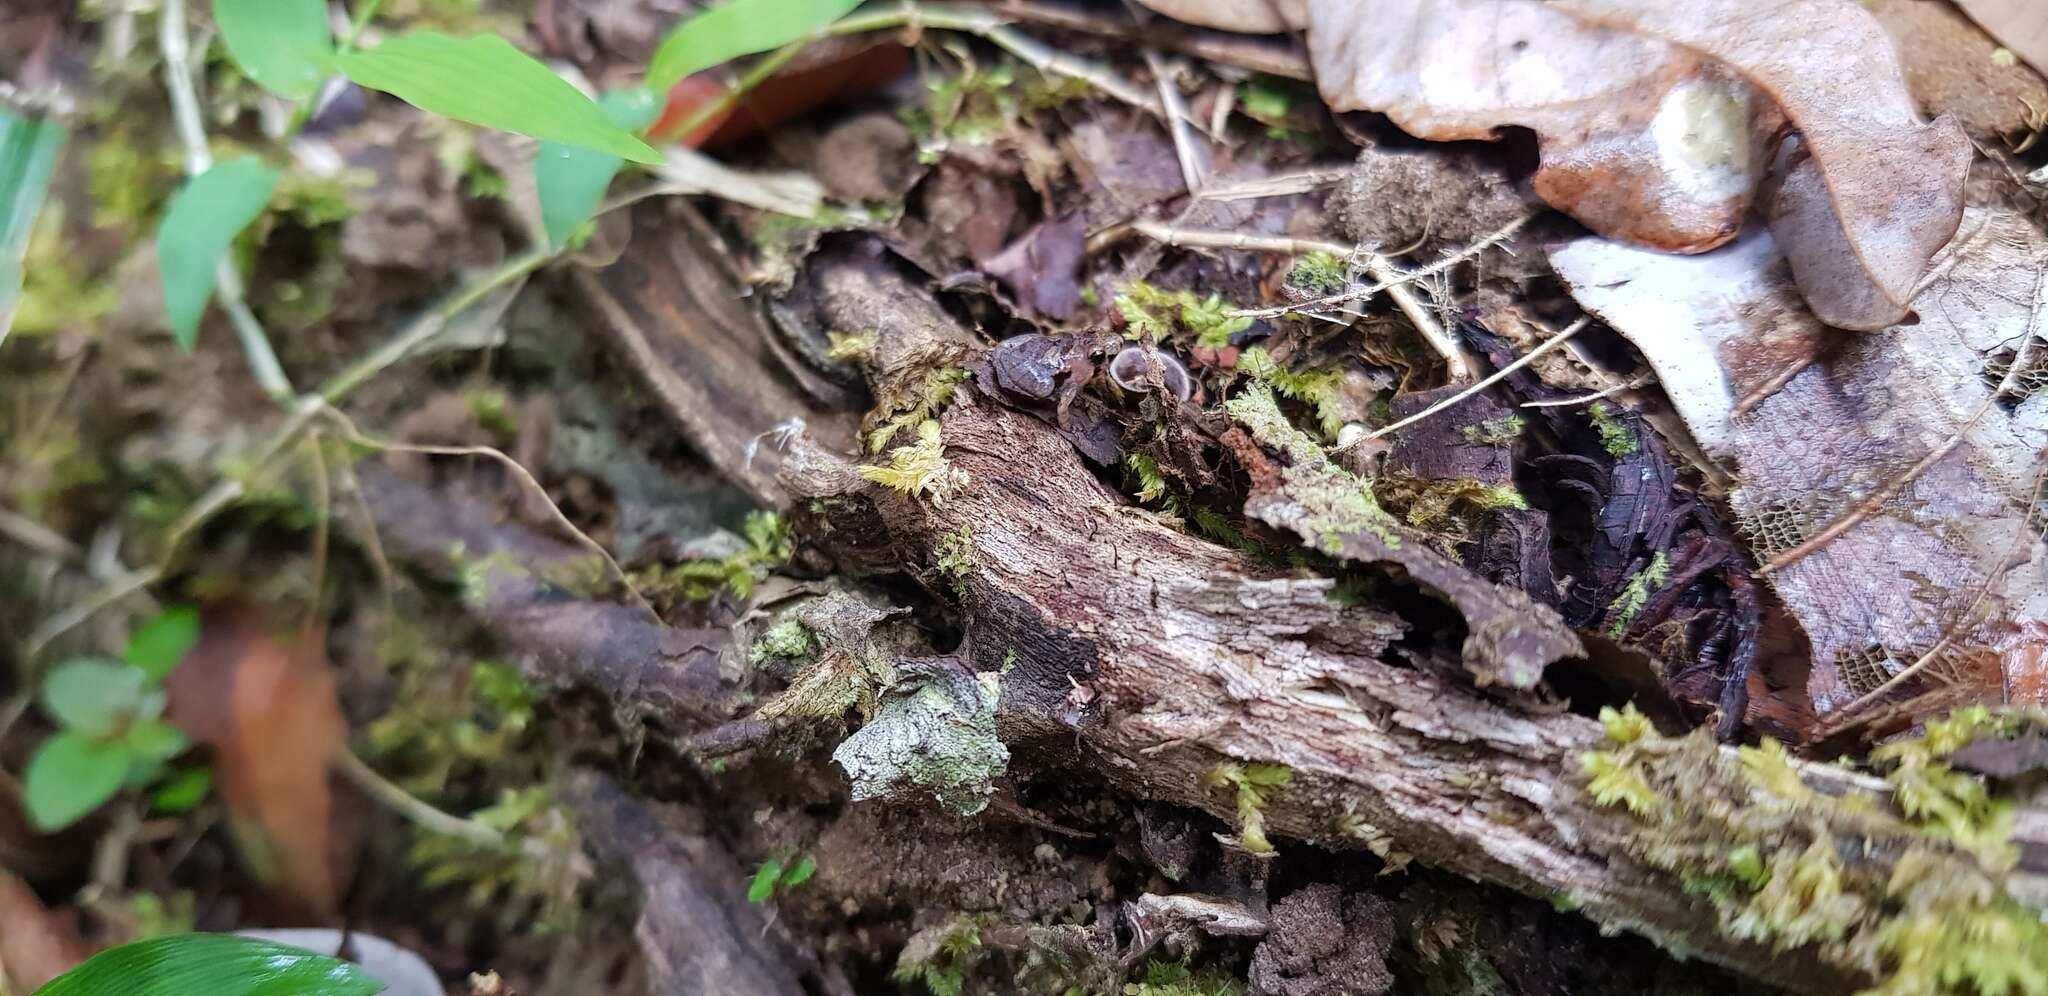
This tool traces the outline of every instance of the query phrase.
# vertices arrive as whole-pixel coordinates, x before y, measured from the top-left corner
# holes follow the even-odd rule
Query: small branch
[[[1526,408],[1570,407],[1588,404],[1611,396],[1626,390],[1630,390],[1646,386],[1655,380],[1654,373],[1645,373],[1625,381],[1616,383],[1602,390],[1590,394],[1564,399],[1525,402],[1519,407]]]
[[[164,0],[159,22],[159,43],[164,62],[164,79],[170,95],[175,128],[183,149],[186,175],[196,177],[212,167],[212,159],[191,77],[190,50],[184,0]],[[296,394],[274,352],[258,319],[246,304],[242,282],[230,259],[223,258],[217,268],[215,298],[230,318],[254,378],[265,394],[282,404]]]
[[[1590,324],[1590,318],[1581,317],[1559,333],[1493,374],[1471,385],[1457,394],[1438,402],[1415,414],[1361,437],[1359,442],[1379,439],[1393,432],[1426,419],[1469,398],[1529,364],[1539,356],[1564,343]]]
[[[1322,241],[1184,229],[1152,221],[1133,222],[1133,230],[1168,245],[1296,254],[1323,251],[1357,261],[1378,283],[1363,292],[1333,300],[1355,300],[1385,290],[1429,346],[1443,358],[1453,380],[1470,380],[1475,366],[1457,341],[1446,333],[1408,286],[1426,272],[1403,273],[1383,256],[1360,247]],[[1303,310],[1303,306],[1279,308],[1274,314]],[[1239,310],[1232,314],[1246,317],[1257,312]]]

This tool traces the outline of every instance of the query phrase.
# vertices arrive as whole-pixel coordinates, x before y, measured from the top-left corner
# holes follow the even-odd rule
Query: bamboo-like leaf
[[[316,93],[332,59],[334,46],[327,20],[326,0],[213,0],[214,18],[234,64],[249,78],[274,93],[295,101],[307,99]]]
[[[252,156],[217,163],[209,170],[188,180],[171,201],[159,225],[156,240],[158,261],[172,333],[180,345],[190,350],[196,338],[198,324],[215,285],[219,264],[236,234],[260,216],[280,174]]]
[[[283,944],[223,934],[183,934],[138,941],[105,950],[37,990],[33,996],[95,996],[117,993],[127,996],[371,996],[385,987],[354,964]]]
[[[544,140],[536,152],[534,171],[541,215],[551,245],[565,245],[577,229],[594,214],[622,162],[619,157],[585,147]],[[614,123],[636,131],[650,123],[660,108],[652,93],[644,88],[609,92],[598,103]]]
[[[657,93],[664,93],[682,78],[742,56],[767,51],[798,40],[858,7],[861,0],[729,0],[680,23],[665,36],[650,61],[646,76],[647,85]]]
[[[417,31],[386,40],[371,50],[342,52],[335,60],[339,69],[360,86],[389,93],[422,109],[478,125],[591,148],[637,162],[656,163],[662,159],[651,147],[612,121],[594,102],[539,62],[497,36],[453,36],[431,31]]]
[[[5,340],[17,304],[23,277],[23,261],[33,225],[43,201],[56,158],[67,134],[57,122],[29,118],[0,107],[0,342]]]

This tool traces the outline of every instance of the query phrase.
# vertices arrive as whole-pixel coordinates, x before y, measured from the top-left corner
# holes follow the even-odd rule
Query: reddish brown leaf
[[[311,915],[329,915],[337,908],[341,872],[352,847],[344,836],[334,833],[335,801],[328,766],[342,746],[346,728],[336,698],[334,678],[324,654],[324,633],[308,627],[286,642],[274,637],[261,613],[241,607],[207,613],[199,642],[167,682],[170,719],[197,742],[213,747],[218,783],[245,861],[253,872]]]
[[[92,955],[94,949],[81,938],[73,915],[47,909],[25,883],[10,873],[0,869],[0,968],[11,991],[30,992]]]

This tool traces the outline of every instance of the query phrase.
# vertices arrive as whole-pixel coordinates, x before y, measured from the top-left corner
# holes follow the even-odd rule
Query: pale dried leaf
[[[0,869],[0,991],[31,992],[89,957],[94,951],[81,936],[72,914],[46,909],[28,885],[9,872]]]
[[[1301,29],[1308,21],[1306,8],[1309,0],[1139,0],[1143,5],[1175,19],[1217,29],[1249,33],[1273,33]]]
[[[1632,340],[1651,364],[1696,440],[1738,483],[1730,500],[1762,562],[1792,550],[1847,520],[1854,524],[1766,577],[1810,641],[1814,661],[1808,689],[1820,714],[1852,704],[1918,661],[1928,681],[1992,681],[1989,694],[2029,677],[2028,635],[2048,626],[2048,546],[2031,518],[2048,426],[2025,415],[2045,400],[2039,379],[2016,378],[2020,403],[2011,411],[1989,398],[2021,343],[2033,337],[2031,368],[2048,358],[2037,318],[2042,261],[2048,252],[2039,233],[2016,215],[1978,217],[1951,268],[1916,300],[1921,320],[1842,342],[1802,307],[1786,261],[1768,232],[1757,230],[1713,254],[1678,258],[1584,237],[1551,252],[1551,262],[1579,302]],[[1851,513],[1890,484],[1897,490],[1861,519]]]
[[[1958,122],[1946,116],[1923,124],[1906,88],[1897,50],[1877,20],[1853,0],[1792,0],[1760,5],[1744,0],[1703,0],[1682,4],[1620,0],[1559,0],[1556,7],[1593,25],[1633,31],[1711,58],[1739,73],[1771,97],[1802,137],[1770,211],[1771,228],[1810,307],[1827,324],[1848,329],[1877,330],[1900,321],[1929,259],[1954,233],[1962,212],[1962,187],[1973,148]]]
[[[286,642],[273,636],[265,619],[251,609],[208,613],[199,643],[167,681],[170,719],[197,742],[213,747],[217,778],[243,858],[256,875],[315,914],[333,913],[340,899],[339,868],[350,847],[334,831],[335,802],[327,772],[347,733],[321,631],[308,628]]]
[[[1960,7],[2006,47],[2044,73],[2048,73],[2048,7],[2037,0],[1956,0]]]

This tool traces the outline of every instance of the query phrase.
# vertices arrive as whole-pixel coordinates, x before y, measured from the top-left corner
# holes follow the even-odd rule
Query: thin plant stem
[[[565,857],[536,839],[509,835],[485,824],[448,813],[413,795],[381,775],[351,752],[344,749],[338,752],[333,764],[340,774],[368,794],[417,826],[431,832],[460,839],[480,847],[492,849],[515,848],[529,858],[546,863],[561,863]],[[578,875],[587,877],[592,869],[579,853],[567,859]]]
[[[1442,400],[1415,414],[1361,437],[1360,442],[1378,439],[1428,418],[1465,400],[1505,378],[1550,350],[1565,343],[1590,323],[1590,319],[1583,317],[1516,360],[1503,367],[1495,373],[1471,385],[1453,396]]]

